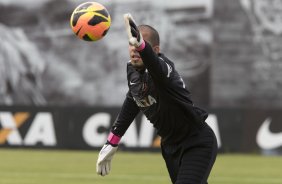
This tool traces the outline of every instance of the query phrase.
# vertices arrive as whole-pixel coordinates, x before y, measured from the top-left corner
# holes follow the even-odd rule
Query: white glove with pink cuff
[[[110,133],[108,137],[107,142],[102,148],[99,154],[96,166],[96,171],[98,175],[104,176],[109,174],[111,169],[111,163],[112,159],[118,148],[118,144],[121,138],[122,137],[117,136],[112,133]]]
[[[126,13],[128,14],[124,14],[125,25],[128,36],[129,42],[129,44],[135,46],[138,51],[140,51],[144,49],[145,45],[145,43],[143,39],[142,35],[139,31],[133,18],[130,13]]]

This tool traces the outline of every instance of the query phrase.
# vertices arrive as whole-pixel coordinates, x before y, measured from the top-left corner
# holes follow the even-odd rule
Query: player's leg
[[[178,173],[177,180],[175,184],[207,184],[207,180],[216,158],[217,152],[217,144],[215,136],[213,132],[210,127],[207,127],[202,130],[200,134],[195,137],[194,136],[190,142],[189,140],[189,145],[184,151],[181,157],[180,166]]]
[[[178,149],[172,146],[163,146],[163,145],[161,146],[162,150],[162,155],[165,161],[172,183],[175,183],[177,178],[179,167],[179,163],[180,151],[181,153],[180,149]]]

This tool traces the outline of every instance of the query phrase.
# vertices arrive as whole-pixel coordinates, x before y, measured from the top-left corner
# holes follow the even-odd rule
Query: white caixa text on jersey
[[[137,106],[142,107],[148,107],[154,104],[155,103],[157,103],[156,99],[150,95],[147,96],[141,99],[137,99],[133,97],[134,101],[136,102]]]

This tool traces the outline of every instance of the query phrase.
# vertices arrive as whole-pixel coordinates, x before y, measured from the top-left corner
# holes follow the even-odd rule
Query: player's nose
[[[134,46],[130,45],[129,46],[129,50],[135,52],[136,50],[136,48]]]

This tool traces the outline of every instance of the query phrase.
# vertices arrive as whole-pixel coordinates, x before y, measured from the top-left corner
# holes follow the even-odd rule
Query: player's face
[[[139,53],[134,46],[129,45],[129,49],[130,59],[132,66],[136,69],[143,69],[144,67],[144,65]]]

